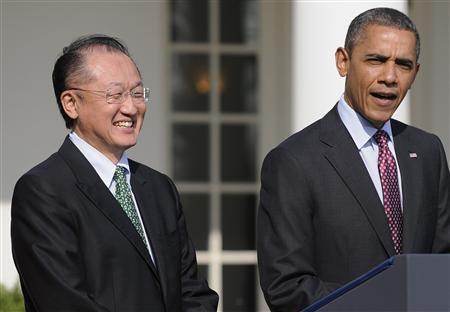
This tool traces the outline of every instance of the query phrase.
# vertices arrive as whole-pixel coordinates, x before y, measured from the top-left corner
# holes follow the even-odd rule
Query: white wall
[[[51,77],[54,62],[64,46],[80,35],[92,33],[103,33],[119,37],[125,41],[141,70],[145,84],[151,88],[151,98],[141,136],[137,147],[130,151],[131,156],[164,172],[166,168],[166,147],[164,82],[165,76],[165,61],[164,48],[166,40],[165,13],[166,1],[15,1],[1,2],[1,70],[0,133],[1,137],[0,166],[0,210],[0,282],[12,285],[16,279],[16,273],[12,264],[9,239],[10,203],[14,184],[23,173],[58,149],[67,132],[58,111],[52,88]]]
[[[341,78],[336,70],[334,54],[337,48],[344,45],[347,29],[352,19],[365,10],[376,7],[391,7],[406,12],[407,8],[407,1],[309,1],[299,0],[293,2],[293,64],[292,101],[293,105],[292,120],[292,132],[298,131],[326,114],[339,99],[344,90],[345,78]],[[409,122],[409,110],[408,99],[406,98],[395,114],[395,117],[406,122]]]

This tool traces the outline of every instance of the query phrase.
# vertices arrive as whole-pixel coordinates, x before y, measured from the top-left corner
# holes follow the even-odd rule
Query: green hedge
[[[20,288],[18,285],[10,289],[6,288],[4,285],[0,284],[0,312],[21,312],[25,311],[24,307],[23,298]]]

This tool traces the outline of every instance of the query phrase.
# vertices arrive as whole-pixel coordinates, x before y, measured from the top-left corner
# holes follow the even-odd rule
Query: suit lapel
[[[386,252],[389,256],[393,256],[395,253],[383,206],[380,200],[369,174],[353,140],[341,120],[335,106],[321,121],[321,125],[320,140],[325,144],[324,155],[335,169],[354,196],[360,205],[381,242]]]
[[[158,251],[159,247],[155,238],[161,234],[160,224],[155,220],[162,220],[162,218],[157,215],[158,211],[157,206],[151,185],[151,183],[140,171],[138,166],[130,160],[131,180],[132,189],[139,207],[141,207],[140,211],[151,246],[156,265],[159,271],[161,260],[159,256],[160,254]]]
[[[391,123],[394,139],[395,151],[401,175],[403,200],[404,229],[403,240],[403,252],[405,253],[414,251],[415,234],[423,232],[418,228],[419,224],[419,209],[422,205],[421,201],[423,197],[421,193],[423,190],[420,185],[420,176],[423,169],[423,165],[417,148],[410,140],[406,130],[407,126],[392,119]]]
[[[114,197],[87,160],[67,136],[59,151],[59,153],[71,168],[78,181],[78,187],[86,196],[103,214],[129,241],[135,248],[145,261],[155,275],[156,278],[159,279],[158,275],[145,245],[134,227]]]
[[[164,232],[161,225],[161,221],[165,219],[160,214],[163,209],[158,209],[158,205],[154,195],[154,191],[153,186],[147,175],[143,173],[142,167],[138,164],[131,160],[130,159],[131,180],[132,188],[139,206],[141,207],[140,211],[150,243],[155,261],[156,266],[159,273],[159,279],[163,294],[165,299],[168,292],[168,286],[166,270],[167,270],[167,264],[162,257],[165,246],[162,245],[168,242],[160,238],[164,237]]]

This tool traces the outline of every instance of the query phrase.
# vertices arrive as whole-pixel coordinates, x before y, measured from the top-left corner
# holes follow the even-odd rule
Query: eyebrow
[[[119,82],[112,82],[108,84],[108,88],[110,88],[115,86],[124,87],[124,84]],[[143,86],[143,82],[142,81],[138,81],[131,85],[130,91],[131,90],[137,88],[135,87]]]
[[[395,61],[396,64],[409,66],[410,67],[412,68],[414,64],[415,63],[411,60],[406,58],[396,58]],[[368,58],[375,58],[380,61],[384,62],[388,60],[390,58],[386,56],[379,54],[369,54],[365,56]]]
[[[409,66],[409,67],[413,68],[414,64],[415,63],[411,60],[409,59],[400,58],[396,59],[396,64]]]
[[[380,61],[384,62],[388,60],[390,58],[384,55],[378,54],[368,54],[367,53],[366,58],[374,58]]]

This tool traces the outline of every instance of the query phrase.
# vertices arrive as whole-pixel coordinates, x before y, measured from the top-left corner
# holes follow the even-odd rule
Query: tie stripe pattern
[[[116,183],[115,197],[130,220],[136,229],[141,238],[146,245],[146,242],[142,226],[137,213],[128,183],[127,182],[125,173],[127,169],[121,166],[117,166],[114,174],[113,179]]]
[[[388,147],[388,134],[383,130],[378,130],[374,137],[379,147],[378,160],[378,166],[382,188],[384,208],[394,245],[395,252],[398,254],[402,254],[403,217],[401,209],[400,194],[398,181],[396,161]]]

